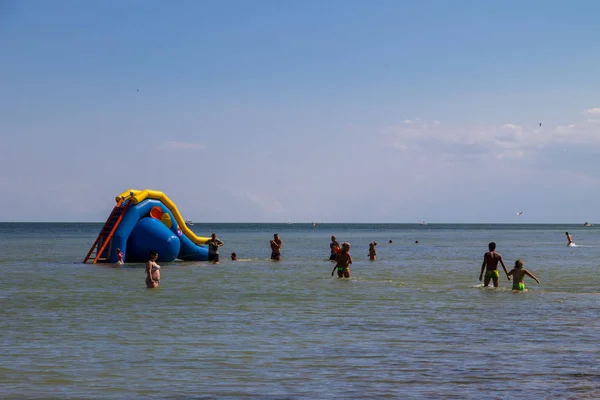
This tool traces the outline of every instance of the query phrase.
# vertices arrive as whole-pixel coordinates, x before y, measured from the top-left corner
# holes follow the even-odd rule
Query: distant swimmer
[[[488,287],[490,280],[492,280],[494,287],[498,287],[499,273],[497,269],[498,261],[501,264],[507,276],[508,280],[510,280],[507,269],[504,263],[501,255],[495,251],[496,247],[496,242],[490,242],[488,246],[489,251],[484,254],[484,257],[479,278],[480,282],[482,280],[485,269],[484,287]]]
[[[570,232],[565,232],[568,242],[567,246],[575,246],[575,244],[571,235],[571,234],[568,233]]]
[[[279,261],[281,258],[281,253],[282,241],[277,233],[274,234],[274,240],[273,238],[270,242],[271,252],[271,260]]]
[[[394,243],[393,242],[390,238],[389,243],[390,244]]]
[[[377,260],[376,259],[376,251],[375,247],[377,244],[377,242],[371,242],[373,243],[369,243],[369,247],[368,256],[371,261]]]
[[[352,264],[352,258],[349,252],[350,250],[350,244],[344,241],[342,244],[341,250],[338,254],[336,259],[336,263],[330,275],[334,276],[334,273],[337,268],[337,273],[339,278],[345,277],[346,278],[350,278],[350,268],[348,266]]]
[[[337,237],[333,235],[331,236],[330,251],[330,256],[329,260],[334,261],[336,260],[337,255],[340,251],[340,245],[336,238]]]
[[[237,261],[238,259],[237,255],[234,251],[232,254],[231,252],[231,260],[233,261]]]
[[[523,268],[524,262],[520,259],[515,261],[514,267],[508,274],[508,276],[513,276],[513,281],[512,290],[520,291],[525,290],[524,279],[525,276],[529,276],[533,279],[539,284],[540,282],[537,277],[527,270]]]

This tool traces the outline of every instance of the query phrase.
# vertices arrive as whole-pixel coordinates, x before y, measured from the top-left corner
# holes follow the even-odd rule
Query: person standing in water
[[[223,246],[224,244],[221,240],[217,238],[215,233],[211,233],[211,239],[205,243],[209,244],[208,245],[208,260],[209,262],[213,262],[215,264],[219,264],[219,247]]]
[[[336,263],[330,275],[334,276],[335,269],[337,269],[337,273],[339,278],[345,277],[346,278],[350,278],[350,269],[349,267],[352,263],[352,258],[349,253],[350,247],[350,243],[344,242],[341,247],[341,251],[337,255],[336,259]]]
[[[331,237],[330,250],[330,256],[329,260],[334,261],[336,260],[336,257],[340,250],[340,245],[338,241],[336,240],[336,236],[332,235]]]
[[[371,242],[373,243],[369,243],[369,247],[368,256],[371,261],[377,260],[376,259],[376,251],[375,247],[377,243],[375,242]]]
[[[118,260],[117,259],[117,264],[122,265],[123,265],[123,254],[120,249],[121,248],[117,248],[116,251],[117,256]]]
[[[484,254],[484,257],[479,278],[480,282],[482,280],[485,269],[485,274],[484,287],[487,287],[492,279],[494,287],[498,287],[499,273],[497,267],[499,261],[502,266],[507,276],[508,280],[510,280],[507,269],[504,263],[501,255],[495,251],[496,247],[496,242],[490,242],[488,246],[489,251]]]
[[[146,273],[146,282],[147,288],[158,288],[160,281],[160,266],[156,262],[158,257],[158,253],[154,250],[149,251],[149,259],[146,263],[145,271]]]
[[[281,258],[281,253],[282,241],[278,234],[276,233],[275,232],[274,237],[270,242],[271,252],[271,260],[279,261]]]
[[[567,246],[570,246],[575,245],[575,244],[571,235],[571,234],[568,233],[570,232],[565,232],[565,234],[567,238],[568,242]]]
[[[513,283],[512,290],[520,291],[525,290],[524,279],[525,276],[528,276],[535,280],[539,285],[540,283],[537,277],[527,270],[523,268],[524,262],[520,259],[515,261],[514,267],[508,274],[508,276],[513,276]]]

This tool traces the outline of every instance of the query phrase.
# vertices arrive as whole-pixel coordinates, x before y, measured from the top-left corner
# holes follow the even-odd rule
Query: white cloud
[[[412,121],[408,119],[406,119],[402,121],[402,123],[407,124],[412,124]]]
[[[597,116],[600,116],[600,107],[596,107],[598,108],[594,108],[588,109],[582,112],[585,114]]]
[[[400,142],[396,141],[395,141],[390,145],[394,148],[403,152],[406,152],[408,149],[408,147],[404,144]]]
[[[207,147],[204,144],[198,143],[181,142],[175,141],[169,141],[159,145],[159,149],[164,150],[203,150]]]
[[[517,134],[521,134],[523,132],[523,128],[520,126],[515,124],[509,123],[501,126],[501,128],[506,129],[512,130],[516,132]]]

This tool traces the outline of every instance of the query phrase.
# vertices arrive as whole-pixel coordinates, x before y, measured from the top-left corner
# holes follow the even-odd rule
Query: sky
[[[0,221],[104,222],[114,205],[114,197],[128,189],[152,189],[164,192],[177,206],[184,218],[199,222],[237,222],[542,223],[600,223],[600,28],[600,2],[592,0],[500,1],[437,0],[175,1],[134,0],[80,1],[0,0]]]

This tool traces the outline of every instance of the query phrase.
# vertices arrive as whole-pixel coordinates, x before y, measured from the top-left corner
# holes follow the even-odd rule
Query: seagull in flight
[[[523,212],[517,212],[516,215],[519,216],[523,214]]]

